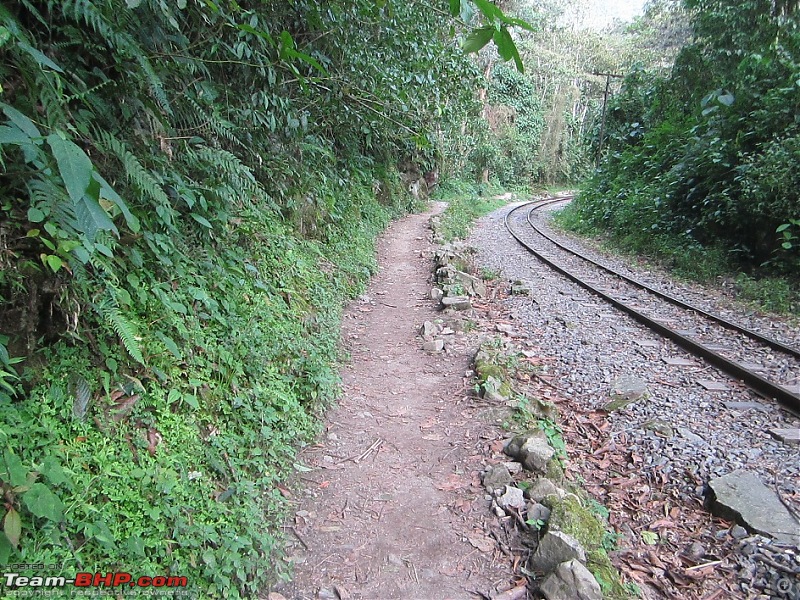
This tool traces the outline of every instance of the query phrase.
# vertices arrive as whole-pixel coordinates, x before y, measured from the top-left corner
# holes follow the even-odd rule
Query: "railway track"
[[[535,213],[554,204],[569,201],[572,197],[559,197],[523,204],[511,210],[505,217],[505,227],[519,244],[551,268],[634,319],[748,386],[761,395],[775,400],[794,413],[800,415],[800,393],[793,388],[800,373],[800,350],[789,343],[761,333],[732,320],[689,303],[675,296],[608,267],[557,241],[533,221]]]

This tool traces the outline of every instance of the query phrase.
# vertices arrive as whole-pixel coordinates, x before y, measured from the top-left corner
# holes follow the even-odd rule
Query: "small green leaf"
[[[78,202],[86,193],[92,181],[93,166],[91,161],[81,148],[69,140],[64,139],[61,135],[55,133],[48,136],[47,140],[52,150],[58,166],[60,174],[64,182],[68,192],[73,201]]]
[[[38,138],[42,137],[40,132],[34,123],[26,116],[14,108],[4,103],[0,103],[3,111],[10,120],[14,124],[31,138]]]
[[[56,457],[51,455],[46,458],[39,470],[53,485],[57,485],[70,482],[60,463]]]
[[[658,541],[659,537],[657,533],[649,531],[641,531],[641,537],[643,542],[648,545],[655,545]]]
[[[788,229],[791,225],[790,223],[785,223],[781,225],[776,229],[776,233],[779,233],[784,231]]]
[[[14,127],[2,126],[0,129],[0,144],[12,144],[16,145],[31,144],[32,142],[31,138],[24,132],[18,128]]]
[[[499,15],[499,19],[503,22],[507,24],[517,26],[531,32],[537,31],[533,25],[526,21],[522,19],[509,17],[504,14]]]
[[[61,73],[65,72],[60,67],[49,58],[37,49],[22,41],[17,42],[18,47],[27,53],[41,66],[45,66],[57,72]]]
[[[793,246],[794,245],[790,242],[786,241],[782,243],[782,247],[787,250],[790,250]]]
[[[38,517],[42,517],[55,522],[61,521],[63,516],[64,505],[58,497],[45,485],[41,483],[35,483],[31,487],[29,491],[24,494],[23,499],[24,503],[33,514]]]
[[[266,32],[257,29],[248,24],[237,24],[237,28],[243,31],[257,36],[262,38],[266,40],[270,45],[275,46],[274,40],[270,34]]]
[[[467,36],[464,42],[463,47],[464,52],[469,53],[475,53],[482,49],[491,40],[496,29],[493,27],[487,26],[475,29]]]
[[[4,454],[5,470],[3,477],[5,481],[10,482],[12,486],[20,486],[26,484],[28,471],[23,465],[21,459],[10,451],[7,450]]]
[[[95,181],[99,183],[101,187],[101,196],[109,200],[117,205],[124,217],[128,226],[132,232],[137,233],[140,231],[140,223],[138,218],[131,213],[126,203],[105,179],[99,173],[95,172],[92,175]]]
[[[6,535],[0,533],[0,564],[7,565],[13,549]]]
[[[190,213],[190,215],[195,221],[208,228],[211,229],[213,228],[212,225],[207,219],[200,215],[196,213]]]
[[[103,521],[95,521],[87,533],[90,531],[92,537],[100,543],[100,545],[107,549],[112,550],[116,547],[116,539],[113,533]]]
[[[487,0],[473,0],[474,3],[489,21],[494,21],[494,19],[500,17],[503,13],[498,7]]]
[[[183,400],[193,408],[198,410],[200,407],[196,395],[187,393],[183,395]]]
[[[126,549],[130,552],[135,556],[144,557],[146,556],[146,551],[144,541],[138,535],[134,535],[129,537],[126,543]]]
[[[94,242],[97,232],[101,230],[112,231],[119,236],[119,232],[113,222],[103,208],[94,200],[84,195],[76,202],[75,206],[76,228],[85,234],[90,241]]]
[[[5,516],[3,530],[11,544],[16,550],[18,547],[22,529],[21,517],[17,511],[12,507],[8,511]]]
[[[717,99],[720,103],[726,106],[730,106],[734,103],[735,99],[734,95],[728,92],[724,94],[719,95]]]
[[[510,60],[514,56],[515,45],[510,33],[505,26],[498,31],[494,31],[493,35],[493,39],[500,55],[504,61]]]
[[[181,394],[178,390],[173,388],[168,394],[167,399],[168,404],[172,404],[177,401],[181,398]]]
[[[461,0],[449,0],[450,13],[454,17],[458,17],[460,13],[461,9]]]
[[[8,29],[4,26],[0,26],[0,49],[12,38],[12,36]]]
[[[27,217],[29,221],[33,223],[38,223],[42,222],[45,218],[44,212],[37,208],[32,207],[28,209]]]
[[[102,254],[110,258],[113,258],[113,253],[111,249],[107,246],[103,244],[99,243],[95,243],[95,249]]]
[[[178,346],[176,342],[171,338],[159,332],[156,332],[156,336],[160,339],[170,353],[178,360],[182,360],[182,355]]]
[[[46,263],[49,268],[55,273],[59,271],[63,267],[63,262],[61,258],[55,255],[46,255]]]

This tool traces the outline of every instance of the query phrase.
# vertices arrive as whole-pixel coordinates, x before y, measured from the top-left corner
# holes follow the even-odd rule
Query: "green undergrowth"
[[[321,240],[304,239],[267,212],[251,208],[237,212],[213,237],[200,231],[192,220],[179,227],[170,252],[161,256],[169,269],[148,262],[135,269],[135,254],[123,280],[109,276],[91,292],[97,304],[110,297],[106,329],[58,341],[29,363],[23,374],[26,397],[0,403],[0,443],[3,449],[2,476],[5,498],[13,508],[4,520],[19,522],[19,533],[8,527],[0,538],[1,562],[56,564],[60,572],[132,570],[142,574],[168,573],[187,576],[193,594],[209,597],[256,594],[270,577],[281,570],[279,528],[285,504],[275,485],[296,469],[296,449],[318,429],[317,412],[337,394],[336,370],[341,305],[360,291],[374,268],[374,237],[387,223],[394,210],[375,201],[369,179],[342,191],[350,200],[344,218]],[[125,349],[115,344],[116,336],[127,340],[149,368],[129,369]]]
[[[727,293],[733,294],[736,298],[756,308],[780,314],[800,316],[800,277],[785,275],[777,276],[770,274],[769,268],[750,268],[747,273],[742,271],[735,256],[719,245],[702,246],[690,237],[653,233],[650,226],[642,220],[647,217],[639,213],[610,229],[605,228],[586,216],[578,204],[573,204],[555,214],[554,223],[561,228],[587,237],[598,239],[607,250],[650,260],[680,278],[722,288]]]
[[[436,231],[444,242],[467,238],[471,227],[476,219],[505,205],[508,200],[497,200],[492,197],[502,194],[502,189],[492,186],[476,185],[461,181],[454,180],[445,182],[437,189],[434,199],[449,203],[439,219]]]

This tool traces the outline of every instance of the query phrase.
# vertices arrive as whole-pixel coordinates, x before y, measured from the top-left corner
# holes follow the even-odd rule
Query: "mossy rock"
[[[576,496],[569,494],[561,501],[554,503],[551,507],[551,515],[548,526],[561,531],[570,535],[579,541],[586,551],[587,557],[587,566],[601,586],[605,598],[616,600],[628,600],[629,594],[622,584],[619,574],[611,562],[603,546],[603,542],[606,536],[606,530],[605,525],[601,519],[582,504]]]
[[[546,474],[545,476],[557,485],[561,485],[564,480],[564,471],[560,461],[558,458],[553,458],[548,462]]]

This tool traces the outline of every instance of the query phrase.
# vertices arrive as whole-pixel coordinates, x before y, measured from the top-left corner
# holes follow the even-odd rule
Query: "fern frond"
[[[130,356],[144,366],[144,360],[138,340],[138,331],[134,323],[125,318],[119,308],[119,305],[113,293],[112,288],[107,288],[105,295],[95,304],[95,308],[108,326],[112,328],[119,338],[122,344]]]
[[[125,143],[106,131],[98,130],[96,133],[100,148],[113,155],[122,163],[127,178],[141,193],[150,197],[157,205],[168,206],[172,203],[157,180],[128,148]]]
[[[152,96],[166,114],[172,115],[172,109],[160,77],[155,71],[146,53],[139,45],[131,35],[117,29],[106,17],[92,0],[63,0],[58,3],[64,16],[78,23],[82,22],[89,26],[94,32],[100,35],[107,44],[122,54],[130,57],[137,62],[146,76]],[[117,10],[122,7],[116,2],[105,2],[108,11],[115,11],[119,14],[126,14],[131,11]],[[50,9],[54,9],[52,0]]]

